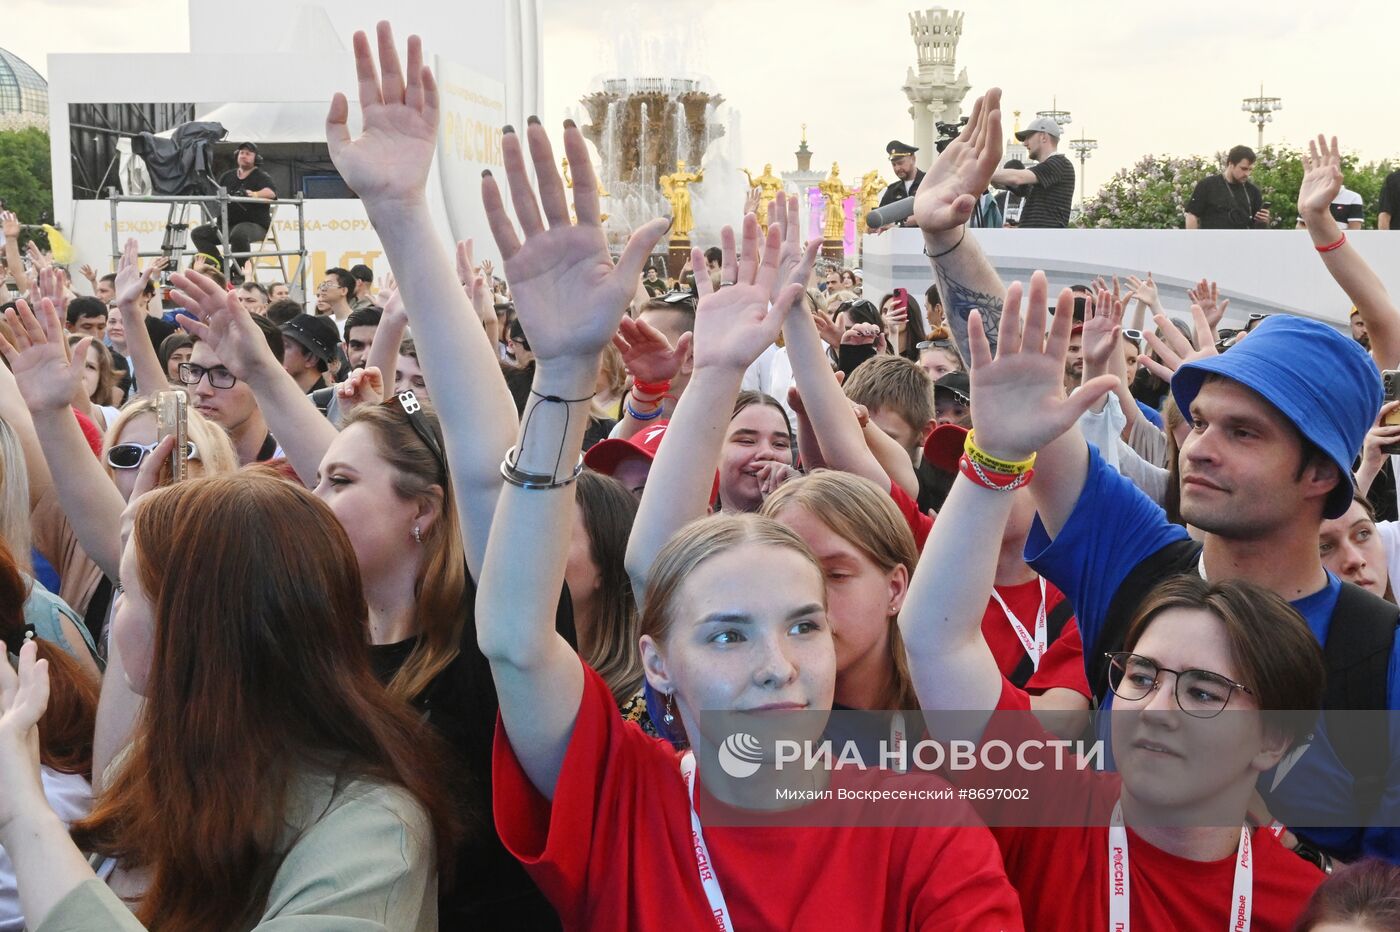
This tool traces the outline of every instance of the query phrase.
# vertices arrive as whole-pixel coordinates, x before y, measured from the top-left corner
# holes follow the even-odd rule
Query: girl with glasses
[[[1277,595],[1248,583],[1178,576],[1163,583],[1143,602],[1120,652],[1109,659],[1109,685],[1112,690],[1111,748],[1117,774],[1061,768],[1055,779],[1039,785],[1029,770],[994,775],[1001,786],[1029,785],[1046,827],[993,827],[1011,880],[1020,894],[1028,928],[1235,928],[1242,917],[1255,928],[1288,929],[1323,876],[1318,869],[1281,845],[1270,827],[1251,823],[1248,813],[1260,778],[1311,732],[1312,716],[1273,714],[1320,708],[1324,670],[1320,648],[1303,619]],[[985,710],[958,724],[966,734],[937,737],[999,738],[1013,743],[1043,734],[1038,725],[1010,714],[1030,705],[1000,674],[980,627],[997,566],[996,549],[967,543],[998,539],[1013,507],[1013,489],[1033,480],[1033,451],[995,447],[997,411],[979,405],[974,411],[975,430],[958,477],[935,523],[901,619],[918,695],[925,710]],[[1009,287],[995,360],[977,317],[970,322],[973,388],[1040,362],[1051,373],[1063,365],[1071,321],[1056,317],[1045,349],[1044,278],[1037,273],[1022,335],[1019,283]],[[1053,439],[1111,386],[1113,376],[1099,376],[1072,398],[1043,402],[1044,435]],[[1063,813],[1083,810],[1083,821],[1065,826]],[[989,775],[973,772],[969,782],[982,783]],[[990,434],[985,451],[976,440]]]

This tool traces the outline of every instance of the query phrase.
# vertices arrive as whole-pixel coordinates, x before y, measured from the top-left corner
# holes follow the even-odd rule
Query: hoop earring
[[[675,722],[674,705],[674,694],[668,694],[666,700],[663,717],[663,723],[669,726]]]
[[[412,531],[413,538],[418,543],[422,544],[422,535],[420,525],[415,524]]]

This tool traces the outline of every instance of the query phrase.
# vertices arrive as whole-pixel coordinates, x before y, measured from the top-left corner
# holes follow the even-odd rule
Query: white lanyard
[[[1109,927],[1117,932],[1130,932],[1129,852],[1121,801],[1116,804],[1111,817],[1108,836],[1108,877]],[[1249,932],[1252,912],[1252,890],[1253,868],[1251,835],[1247,824],[1242,826],[1240,840],[1235,859],[1235,871],[1232,897],[1227,927],[1232,932]]]
[[[1039,662],[1047,650],[1046,582],[1044,578],[1039,577],[1040,599],[1039,608],[1036,617],[1034,639],[1018,617],[1014,614],[994,587],[992,591],[992,597],[1002,609],[1026,652],[1032,660],[1033,668],[1038,670]]]
[[[902,749],[907,739],[905,718],[902,712],[896,711],[891,714],[890,727],[890,739],[886,752],[894,756],[894,762],[889,769],[895,773],[903,773],[907,771],[907,767],[903,761],[903,754]]]
[[[686,785],[690,806],[690,815],[692,831],[692,849],[696,859],[698,872],[710,906],[716,929],[726,932],[734,932],[731,918],[704,839],[701,825],[694,803],[694,791],[696,764],[693,752],[687,751],[682,757],[680,763],[681,774]]]

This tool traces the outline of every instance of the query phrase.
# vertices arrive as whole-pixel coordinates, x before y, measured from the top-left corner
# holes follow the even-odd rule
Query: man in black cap
[[[918,149],[900,141],[894,140],[888,143],[886,149],[890,159],[892,169],[898,180],[888,186],[881,199],[879,206],[884,207],[904,198],[913,196],[926,173],[917,168],[915,157]],[[900,224],[906,226],[914,226],[911,218]]]
[[[235,151],[237,166],[220,175],[218,183],[232,197],[250,197],[269,201],[278,198],[271,176],[257,166],[259,159],[256,144],[244,141]],[[261,242],[266,236],[271,220],[271,208],[261,204],[229,203],[228,208],[229,239],[232,253],[248,253],[251,242]],[[221,257],[221,233],[217,222],[195,227],[191,232],[191,239],[199,252],[214,259],[232,282],[241,281],[243,259],[225,263]]]
[[[339,337],[335,324],[330,318],[302,313],[280,328],[284,338],[283,367],[307,394],[326,388],[325,375],[337,355],[336,351]]]
[[[938,425],[953,424],[966,428],[971,427],[971,401],[970,380],[968,374],[962,371],[954,371],[944,375],[934,383],[935,420]]]

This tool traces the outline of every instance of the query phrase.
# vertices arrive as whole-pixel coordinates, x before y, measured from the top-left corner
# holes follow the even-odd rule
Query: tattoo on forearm
[[[1004,305],[1004,295],[977,291],[952,278],[943,268],[935,265],[936,274],[948,324],[957,347],[965,363],[970,359],[968,336],[968,319],[971,311],[976,308],[981,314],[983,327],[994,356],[996,352],[999,324]]]

